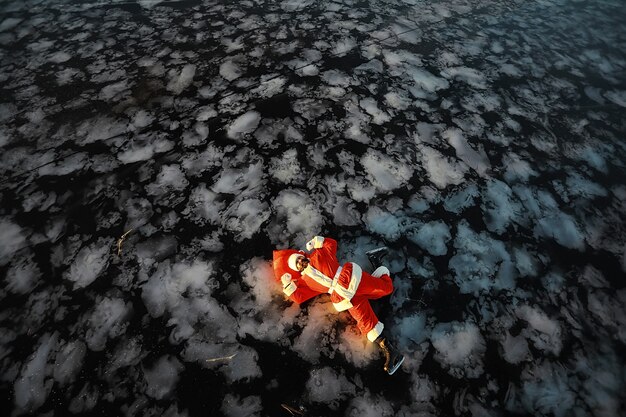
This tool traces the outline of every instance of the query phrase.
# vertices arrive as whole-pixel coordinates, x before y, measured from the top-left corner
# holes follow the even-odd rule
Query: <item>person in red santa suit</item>
[[[355,263],[350,262],[340,265],[336,255],[338,243],[332,238],[316,236],[306,244],[309,255],[302,251],[288,250],[274,251],[274,269],[276,276],[282,283],[284,293],[297,304],[321,294],[330,294],[331,301],[337,311],[348,311],[355,320],[360,331],[372,342],[377,344],[385,356],[384,369],[390,376],[398,369],[404,360],[404,356],[395,349],[384,331],[384,324],[379,321],[368,300],[379,298],[391,294],[393,286],[388,268],[379,264],[386,251],[386,247],[368,252],[368,257],[376,269],[372,274],[368,273]]]

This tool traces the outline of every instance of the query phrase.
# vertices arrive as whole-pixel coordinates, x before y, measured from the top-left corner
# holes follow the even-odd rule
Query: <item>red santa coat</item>
[[[389,294],[394,290],[388,269],[381,267],[372,274],[363,271],[360,266],[352,262],[348,262],[340,266],[336,255],[337,243],[333,238],[315,236],[307,245],[312,251],[308,257],[310,261],[309,265],[301,274],[287,266],[287,260],[292,254],[303,251],[290,250],[274,251],[274,269],[276,277],[279,281],[284,277],[290,278],[291,282],[284,287],[285,294],[295,302],[300,303],[320,294],[330,294],[331,301],[338,312],[346,310],[354,317],[361,332],[366,335],[370,341],[374,341],[381,333],[384,326],[377,318],[370,305],[368,300],[378,298]]]

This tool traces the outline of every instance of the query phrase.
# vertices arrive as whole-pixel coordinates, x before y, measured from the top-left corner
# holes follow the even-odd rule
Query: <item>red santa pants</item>
[[[378,323],[380,323],[371,306],[369,300],[379,298],[390,294],[393,290],[393,284],[390,276],[386,274],[379,277],[374,277],[367,272],[363,271],[360,284],[355,295],[351,300],[353,307],[347,310],[355,320],[360,331],[372,341],[379,335],[382,330],[383,325]]]

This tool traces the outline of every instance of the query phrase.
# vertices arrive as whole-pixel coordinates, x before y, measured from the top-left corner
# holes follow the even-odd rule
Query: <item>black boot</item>
[[[388,248],[386,247],[382,247],[366,252],[366,254],[371,264],[373,269],[375,269],[380,266],[382,265],[382,261],[387,254],[388,252]]]
[[[385,357],[384,369],[389,375],[393,375],[399,368],[404,361],[404,357],[390,342],[385,336],[382,335],[374,341],[378,344]]]

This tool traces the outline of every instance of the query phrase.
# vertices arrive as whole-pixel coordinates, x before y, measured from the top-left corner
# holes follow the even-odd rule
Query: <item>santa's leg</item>
[[[383,333],[384,325],[380,322],[372,309],[368,299],[362,296],[356,296],[350,302],[354,305],[348,311],[357,322],[357,326],[362,333],[368,338],[368,340],[377,344],[385,357],[384,370],[391,375],[398,369],[404,360],[404,356],[398,351],[394,347],[387,336]]]
[[[370,274],[364,271],[363,271],[357,292],[357,296],[363,296],[370,299],[376,299],[391,294],[393,290],[393,282],[386,267],[381,267],[381,271],[376,275]]]

